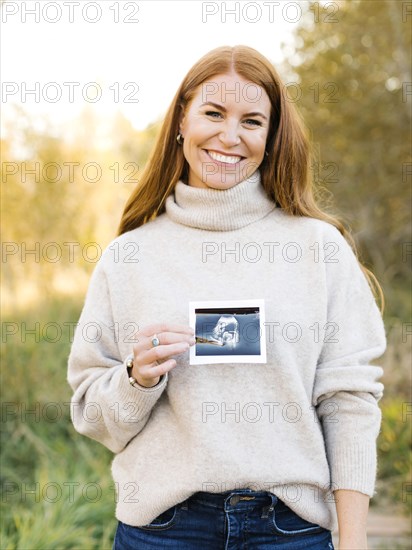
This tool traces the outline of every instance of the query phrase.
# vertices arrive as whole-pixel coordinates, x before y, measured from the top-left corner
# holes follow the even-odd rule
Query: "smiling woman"
[[[193,66],[181,84],[168,110],[156,144],[139,184],[127,202],[119,228],[119,234],[137,227],[165,211],[166,199],[173,191],[179,179],[194,187],[229,188],[250,176],[259,168],[262,185],[268,197],[287,212],[296,215],[311,215],[332,222],[344,233],[344,227],[339,221],[326,216],[316,205],[311,190],[310,159],[310,145],[304,125],[294,106],[283,93],[284,85],[274,68],[266,58],[254,49],[244,46],[218,48],[208,53]]]
[[[270,99],[263,88],[233,72],[217,75],[201,84],[201,85],[183,114],[179,126],[181,139],[184,139],[183,148],[184,155],[189,165],[188,184],[195,187],[219,189],[228,189],[251,176],[263,161],[268,133],[271,109]],[[249,100],[251,85],[256,91]]]
[[[374,276],[359,263],[347,231],[339,220],[322,212],[315,200],[312,186],[310,146],[304,126],[293,104],[284,98],[282,82],[272,65],[257,51],[245,46],[220,47],[203,56],[189,71],[173,99],[141,181],[126,204],[116,239],[108,246],[96,266],[74,338],[69,361],[69,381],[73,389],[72,410],[74,427],[80,432],[100,442],[116,454],[112,466],[117,495],[117,530],[113,550],[153,548],[219,550],[248,547],[252,550],[333,549],[331,533],[339,521],[340,549],[366,549],[366,515],[376,476],[376,439],[380,428],[381,368],[369,363],[385,351],[386,341],[382,318],[369,284]],[[214,315],[212,325],[198,335],[198,346],[208,347],[200,364],[190,363],[190,347],[196,344],[193,328],[188,325],[189,303],[231,301],[237,305],[244,299],[261,301],[269,334],[260,336],[266,352],[261,363],[237,354],[257,355],[252,343],[238,340],[242,323],[235,310]],[[278,254],[270,262],[237,252],[282,244],[299,251],[298,255]],[[258,411],[269,406],[269,415],[238,417],[252,407]],[[139,263],[128,262],[129,246],[139,246]],[[87,406],[98,405],[100,416],[88,421]],[[275,407],[280,404],[300,414],[275,414]],[[99,327],[99,338],[86,338],[89,325]],[[216,410],[219,403],[222,414],[203,416],[204,408]],[[282,330],[293,327],[293,336]],[[120,253],[113,259],[113,247]]]

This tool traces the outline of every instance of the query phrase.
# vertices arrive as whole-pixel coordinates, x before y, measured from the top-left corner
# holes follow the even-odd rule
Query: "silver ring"
[[[160,341],[156,334],[155,333],[151,339],[152,346],[155,347],[159,346],[160,342]]]

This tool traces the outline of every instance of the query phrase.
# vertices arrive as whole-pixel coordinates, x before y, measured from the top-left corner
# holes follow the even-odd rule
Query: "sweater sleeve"
[[[386,336],[382,318],[369,285],[349,244],[336,228],[333,240],[338,246],[338,262],[326,263],[327,291],[327,328],[317,366],[312,401],[322,426],[331,477],[331,490],[344,489],[358,491],[372,497],[374,493],[377,468],[376,442],[381,426],[381,413],[378,403],[383,394],[383,385],[379,380],[383,373],[381,366],[370,365],[371,361],[381,356],[386,348]]]
[[[74,392],[71,401],[71,414],[73,425],[78,432],[100,442],[112,451],[118,453],[143,429],[148,420],[152,409],[166,387],[168,377],[167,373],[162,376],[158,384],[152,388],[136,387],[130,385],[126,365],[126,358],[121,358],[117,343],[108,285],[102,261],[103,255],[92,275],[83,309],[76,327],[68,362],[68,381]]]

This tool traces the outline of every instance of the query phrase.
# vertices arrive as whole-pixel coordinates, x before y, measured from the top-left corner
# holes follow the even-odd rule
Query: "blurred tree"
[[[331,192],[336,200],[333,210],[327,205],[326,210],[336,214],[349,224],[358,246],[361,261],[373,270],[384,288],[387,318],[398,317],[405,321],[410,319],[409,276],[411,256],[411,208],[410,197],[411,165],[410,139],[412,80],[410,68],[411,34],[410,22],[412,15],[405,14],[405,3],[388,0],[361,1],[353,0],[344,2],[312,3],[296,32],[294,46],[284,45],[285,62],[279,69],[287,83],[285,92],[291,101],[295,101],[311,133],[317,157],[313,166],[314,176],[319,188]]]
[[[20,107],[16,107],[12,124],[7,128],[2,143],[2,194],[1,209],[3,229],[2,234],[2,273],[3,303],[7,307],[50,293],[75,290],[84,293],[90,273],[102,251],[115,236],[124,204],[132,189],[137,184],[157,128],[152,124],[147,131],[137,132],[121,114],[108,122],[99,120],[90,108],[83,111],[79,118],[65,128],[63,137],[61,128],[55,129],[50,121],[43,119],[40,124]],[[110,137],[105,142],[103,126]]]

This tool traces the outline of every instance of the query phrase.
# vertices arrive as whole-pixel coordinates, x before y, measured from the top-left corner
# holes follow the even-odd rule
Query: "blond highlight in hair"
[[[181,117],[200,85],[218,75],[234,72],[265,90],[271,102],[271,114],[266,147],[267,154],[259,167],[262,185],[268,197],[288,215],[312,217],[329,223],[337,228],[350,245],[368,282],[375,297],[379,297],[382,314],[384,309],[384,298],[382,289],[374,274],[360,262],[353,237],[338,217],[324,212],[317,203],[314,194],[313,177],[311,169],[313,154],[308,132],[296,107],[287,97],[284,86],[274,67],[264,56],[254,49],[243,45],[233,46],[223,46],[208,52],[190,69],[177,91],[167,112],[155,144],[139,182],[126,203],[118,229],[118,236],[148,222],[164,212],[166,198],[173,193],[176,183],[180,180],[188,182],[188,165],[184,157],[182,147],[177,141]]]

